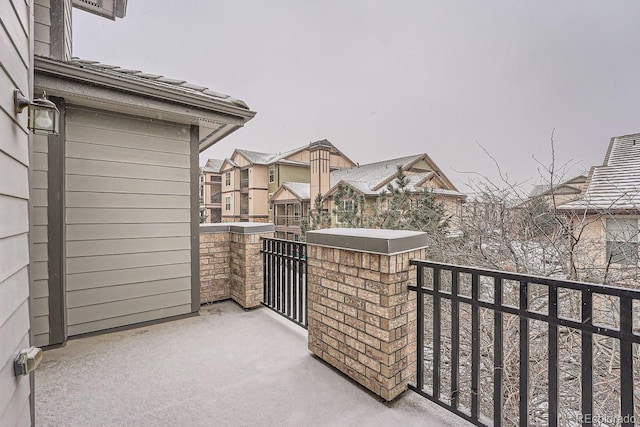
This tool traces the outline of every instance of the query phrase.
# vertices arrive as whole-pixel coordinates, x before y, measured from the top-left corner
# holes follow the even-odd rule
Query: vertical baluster
[[[293,296],[292,293],[292,262],[294,242],[289,242],[287,245],[287,262],[286,277],[287,289],[286,293],[287,297],[287,304],[286,308],[287,312],[287,316],[290,318],[294,318],[292,311],[293,304],[292,303]]]
[[[519,387],[519,425],[522,427],[528,427],[529,407],[529,320],[524,316],[528,310],[528,283],[522,280],[520,283],[519,303],[520,315],[520,325],[519,329],[520,335],[519,339],[520,353],[519,372],[520,376]]]
[[[593,382],[592,371],[593,357],[592,332],[583,329],[581,334],[582,346],[582,364],[581,368],[582,378],[582,407],[583,421],[587,415],[593,416]],[[592,326],[593,303],[592,298],[593,294],[591,288],[587,287],[582,289],[582,325],[584,329]],[[584,426],[591,425],[591,423],[582,422]]]
[[[299,288],[300,284],[298,278],[299,251],[301,243],[295,243],[293,247],[292,278],[293,284],[292,307],[292,315],[295,321],[301,322],[301,318],[298,314],[298,308]]]
[[[433,268],[433,288],[434,292],[433,297],[433,376],[433,396],[438,400],[440,400],[440,362],[441,356],[441,311],[440,282],[441,270],[438,268]]]
[[[416,386],[419,391],[423,391],[424,385],[424,295],[422,290],[424,285],[424,272],[422,266],[418,265],[416,269],[417,273],[417,341],[416,339],[417,357]]]
[[[634,381],[633,374],[633,344],[631,340],[633,332],[633,301],[631,297],[620,296],[620,358],[621,368],[620,372],[621,386],[621,413],[623,426],[634,426],[634,394],[633,385]]]
[[[262,241],[262,250],[263,272],[263,303],[268,305],[268,299],[269,295],[268,290],[268,285],[267,262],[267,247],[268,241],[263,238]]]
[[[276,245],[276,303],[276,308],[280,312],[282,308],[281,302],[282,296],[281,286],[282,266],[281,256],[282,242],[277,240]]]
[[[459,381],[458,377],[459,373],[459,303],[458,299],[459,275],[459,271],[452,271],[452,297],[451,302],[452,306],[451,319],[452,330],[451,335],[452,344],[451,349],[451,405],[454,410],[457,410],[459,405]]]
[[[480,354],[480,342],[479,331],[480,327],[479,320],[479,308],[478,304],[479,296],[479,278],[477,273],[472,273],[472,367],[471,390],[471,416],[474,421],[478,421],[480,409],[479,406],[479,400]]]
[[[504,368],[503,359],[503,315],[501,311],[502,305],[502,290],[503,286],[502,278],[498,277],[494,277],[494,365],[494,393],[493,397],[494,403],[493,415],[494,421],[494,425],[502,425],[503,392],[503,372]]]
[[[558,363],[559,359],[558,336],[558,290],[556,286],[548,286],[548,310],[549,314],[548,323],[548,347],[549,351],[548,360],[548,393],[549,415],[549,427],[555,427],[558,425],[558,405],[559,401],[558,378]]]
[[[304,315],[303,317],[305,328],[308,324],[308,296],[307,263],[306,251],[307,247],[305,243],[300,249],[301,249],[300,255],[302,260],[299,269],[300,281],[302,284],[300,296],[300,307],[302,308],[304,303]]]

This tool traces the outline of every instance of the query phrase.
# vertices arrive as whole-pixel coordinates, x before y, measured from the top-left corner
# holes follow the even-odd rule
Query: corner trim
[[[48,241],[47,246],[48,254],[49,328],[49,345],[63,344],[67,340],[66,325],[65,268],[65,226],[64,222],[65,190],[65,142],[66,104],[64,99],[58,98],[51,98],[60,111],[60,135],[49,135],[48,140],[48,179],[47,202]]]
[[[196,313],[200,310],[200,242],[199,235],[200,231],[199,206],[199,126],[195,125],[190,125],[190,199],[191,221],[190,227],[191,241],[191,312]]]

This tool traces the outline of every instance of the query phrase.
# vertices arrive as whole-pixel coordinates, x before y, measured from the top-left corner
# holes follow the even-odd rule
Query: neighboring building
[[[222,177],[222,222],[235,222],[240,221],[263,222],[274,221],[274,217],[270,209],[270,199],[284,182],[295,182],[310,183],[312,179],[312,170],[318,145],[324,146],[323,155],[326,155],[326,166],[329,170],[333,170],[355,166],[353,162],[327,140],[322,140],[283,153],[275,154],[263,153],[240,149],[236,149],[230,158],[225,159],[220,170]]]
[[[542,184],[544,185],[535,185],[529,195],[529,200],[525,201],[525,203],[532,199],[543,199],[548,203],[557,206],[579,199],[585,190],[587,185],[587,176],[580,175],[556,185]]]
[[[639,253],[640,231],[640,133],[612,138],[609,145],[603,164],[592,168],[586,182],[586,189],[579,199],[561,205],[558,209],[570,216],[582,233],[580,244],[585,252],[581,268],[589,269],[594,267],[610,271],[610,280],[625,283],[631,281],[637,285],[638,272],[640,268]]]
[[[446,214],[454,219],[459,215],[461,206],[465,199],[465,195],[460,192],[426,153],[420,154],[363,165],[353,168],[332,172],[330,176],[331,189],[323,195],[327,202],[332,220],[332,226],[340,226],[339,217],[335,212],[341,210],[334,205],[333,197],[337,191],[340,184],[345,184],[353,188],[365,198],[365,212],[373,212],[373,207],[377,200],[384,192],[388,192],[387,187],[390,183],[394,187],[397,174],[397,168],[401,167],[408,179],[407,192],[417,194],[427,190],[432,192],[436,196],[436,201],[443,204]]]
[[[443,203],[446,213],[455,219],[465,198],[455,187],[426,153],[364,165],[359,165],[349,168],[333,169],[327,165],[327,156],[324,152],[329,148],[319,144],[313,147],[311,182],[283,182],[271,199],[273,207],[277,236],[281,238],[299,240],[301,221],[308,217],[314,206],[314,201],[318,193],[322,195],[324,210],[331,214],[331,226],[341,226],[340,221],[335,212],[333,197],[340,184],[346,184],[365,197],[365,212],[372,213],[374,205],[382,193],[387,191],[387,184],[394,185],[398,166],[400,166],[409,179],[408,191],[417,194],[427,189],[434,193],[437,201]]]
[[[219,159],[209,159],[205,165],[200,170],[200,188],[201,210],[205,218],[205,223],[217,223],[222,222],[222,174],[220,170],[224,161]]]
[[[271,198],[272,204],[273,221],[275,225],[277,238],[292,240],[300,240],[300,228],[303,221],[308,220],[311,206],[313,202],[310,199],[310,183],[284,182]]]

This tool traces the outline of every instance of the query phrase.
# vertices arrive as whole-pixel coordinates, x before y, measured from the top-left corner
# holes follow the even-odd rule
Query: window
[[[273,166],[269,166],[269,183],[271,183],[275,182],[275,167]]]
[[[226,211],[230,211],[231,209],[231,198],[230,196],[226,196],[225,199],[225,209]]]
[[[271,201],[271,199],[274,193],[268,193],[268,210],[271,211],[272,211],[273,207]]]
[[[607,261],[612,263],[626,265],[636,265],[638,262],[638,237],[639,231],[638,222],[638,218],[625,218],[606,218],[606,249]]]
[[[225,184],[226,186],[230,186],[231,184],[231,173],[229,172],[228,171],[225,175]]]
[[[336,214],[336,224],[343,224],[345,221],[345,213],[353,211],[353,201],[349,199],[347,200],[341,200],[338,208]]]
[[[240,171],[240,186],[241,188],[245,188],[249,187],[249,169],[244,169]]]

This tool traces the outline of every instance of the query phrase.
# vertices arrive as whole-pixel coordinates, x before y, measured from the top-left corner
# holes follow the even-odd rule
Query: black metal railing
[[[263,304],[301,326],[307,329],[307,276],[306,243],[270,238],[262,238],[263,269],[264,285],[264,297]]]
[[[628,289],[416,260],[410,262],[417,267],[417,285],[408,288],[417,293],[417,364],[416,383],[409,386],[414,391],[476,425],[547,425],[551,426],[612,425],[633,426],[640,408],[638,325],[640,292]]]

